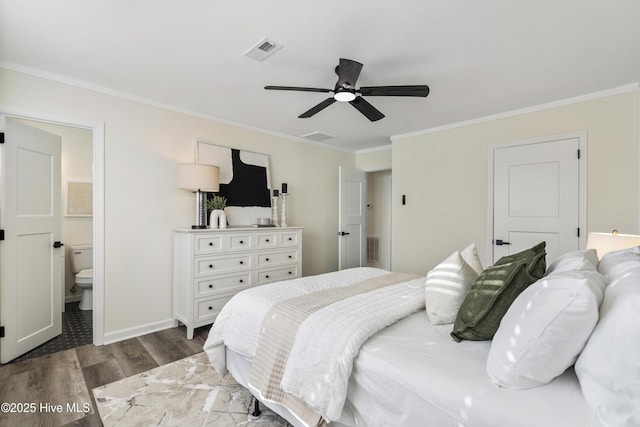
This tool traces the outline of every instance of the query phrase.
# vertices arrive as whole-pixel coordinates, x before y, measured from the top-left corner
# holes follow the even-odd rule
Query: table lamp
[[[613,230],[611,233],[595,232],[590,232],[588,235],[586,249],[596,249],[599,259],[600,259],[607,253],[613,251],[629,248],[640,245],[640,235],[620,234],[617,230]]]
[[[206,223],[205,192],[215,192],[219,191],[219,167],[210,165],[200,164],[178,164],[178,188],[194,192],[196,197],[196,224],[191,227],[193,229],[206,229]]]

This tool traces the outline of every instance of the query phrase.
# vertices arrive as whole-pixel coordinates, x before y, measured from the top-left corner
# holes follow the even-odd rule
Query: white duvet
[[[388,286],[367,293],[357,295],[335,303],[311,315],[300,325],[282,379],[281,386],[285,391],[303,399],[317,413],[328,421],[339,420],[346,397],[348,381],[351,374],[354,359],[363,343],[374,334],[389,325],[424,307],[424,277]],[[204,348],[217,372],[221,375],[226,374],[225,346],[250,358],[255,356],[264,317],[271,306],[278,301],[317,291],[345,286],[376,276],[387,274],[385,270],[370,268],[358,268],[286,281],[249,289],[236,295],[225,305],[210,332]]]

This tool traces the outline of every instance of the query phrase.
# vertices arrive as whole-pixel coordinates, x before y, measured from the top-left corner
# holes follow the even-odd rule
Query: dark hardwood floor
[[[0,366],[0,402],[3,406],[0,412],[0,426],[102,426],[95,404],[91,390],[96,387],[110,383],[201,352],[208,334],[209,326],[196,329],[194,339],[187,341],[185,328],[181,326],[103,346],[86,345]]]

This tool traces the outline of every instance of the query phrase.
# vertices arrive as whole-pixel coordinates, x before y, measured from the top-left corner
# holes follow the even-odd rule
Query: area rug
[[[230,426],[283,427],[291,425],[261,404],[262,415],[256,417],[252,416],[253,403],[251,394],[228,374],[224,378],[220,378],[210,364],[204,352],[110,384],[92,389],[101,419],[105,427],[118,426],[206,426],[225,427]]]

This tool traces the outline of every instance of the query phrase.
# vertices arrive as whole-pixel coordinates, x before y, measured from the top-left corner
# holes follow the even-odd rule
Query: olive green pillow
[[[545,255],[545,241],[535,246],[519,253],[503,257],[492,266],[484,270],[476,280],[467,294],[458,312],[451,335],[454,340],[489,340],[493,338],[502,318],[516,297],[525,289],[544,275],[546,268]]]

